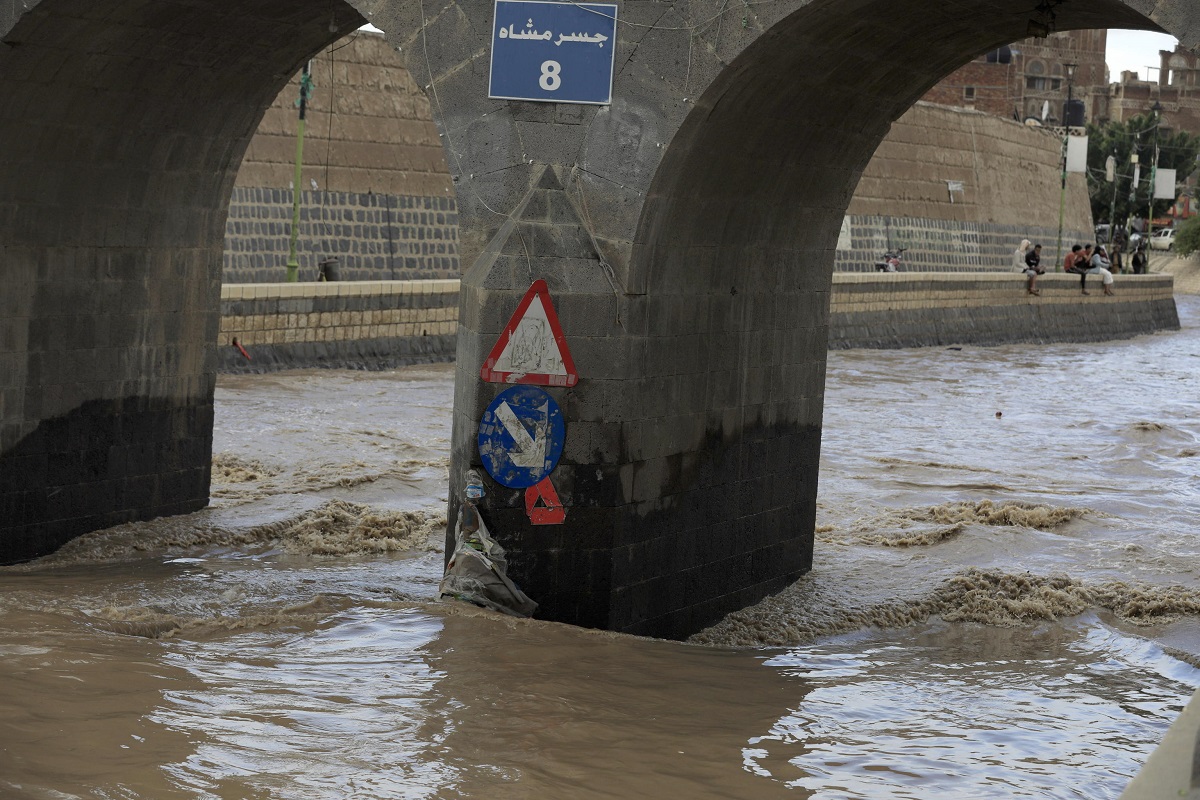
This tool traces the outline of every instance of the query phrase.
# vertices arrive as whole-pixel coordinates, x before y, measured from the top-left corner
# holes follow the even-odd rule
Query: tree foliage
[[[1185,257],[1189,256],[1200,249],[1200,215],[1189,219],[1180,226],[1175,236],[1173,248],[1177,255]]]
[[[1088,125],[1088,186],[1094,220],[1122,223],[1131,218],[1145,217],[1149,209],[1152,190],[1150,177],[1156,143],[1159,151],[1158,167],[1177,169],[1177,180],[1180,184],[1196,169],[1196,158],[1200,151],[1200,137],[1157,125],[1155,114],[1142,114],[1123,122],[1092,123]],[[1106,161],[1110,155],[1116,158],[1115,200],[1114,204],[1114,184],[1106,181]],[[1165,215],[1173,201],[1159,200],[1154,202],[1153,211],[1155,217]],[[1130,157],[1138,153],[1141,166],[1140,183],[1132,187],[1134,168]]]

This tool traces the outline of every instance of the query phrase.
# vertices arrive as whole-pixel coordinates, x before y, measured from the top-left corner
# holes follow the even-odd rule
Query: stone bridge
[[[682,636],[793,581],[811,565],[831,273],[839,226],[861,171],[892,122],[942,76],[978,54],[1039,28],[1159,28],[1200,46],[1200,10],[1193,0],[1043,0],[850,0],[620,0],[612,104],[590,107],[487,99],[493,3],[483,0],[0,0],[0,561],[46,554],[75,535],[117,523],[198,509],[208,501],[221,257],[226,209],[238,163],[265,108],[309,55],[368,20],[385,31],[429,96],[457,188],[464,265],[450,503],[458,501],[482,410],[501,387],[479,381],[479,365],[533,279],[546,279],[581,377],[576,387],[552,390],[567,419],[566,450],[551,480],[570,509],[563,525],[529,525],[521,492],[492,486],[484,513],[512,554],[512,572],[552,619],[645,634]]]

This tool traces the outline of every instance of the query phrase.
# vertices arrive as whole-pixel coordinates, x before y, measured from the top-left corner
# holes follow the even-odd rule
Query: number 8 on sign
[[[560,76],[561,70],[561,66],[559,62],[552,60],[547,60],[541,64],[541,75],[539,79],[539,84],[541,88],[547,91],[555,91],[561,86],[562,80]]]

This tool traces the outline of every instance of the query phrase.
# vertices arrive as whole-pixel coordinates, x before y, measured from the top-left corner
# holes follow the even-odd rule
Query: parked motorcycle
[[[882,272],[898,272],[903,261],[903,254],[907,248],[898,248],[894,250],[889,250],[884,253],[881,259],[875,263],[876,270]]]

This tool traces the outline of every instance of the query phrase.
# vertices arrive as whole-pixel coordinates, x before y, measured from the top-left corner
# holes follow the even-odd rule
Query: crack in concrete
[[[651,25],[645,26],[647,29],[640,39],[633,43],[633,47],[629,54],[623,61],[620,68],[615,74],[623,74],[626,67],[640,48],[643,39],[654,31],[660,21],[669,13],[675,9],[668,7],[659,17],[655,19]]]
[[[463,69],[469,67],[478,57],[487,55],[487,48],[485,47],[472,53],[466,58],[454,65],[454,66],[432,78],[430,82],[435,83],[439,81],[443,81],[449,77],[455,75]],[[427,71],[429,71],[429,65],[427,60],[426,65]]]
[[[580,166],[577,162],[573,167],[579,172],[585,174],[609,184],[634,193],[641,197],[645,197],[645,191],[632,186],[627,185],[602,175],[593,172]]]

